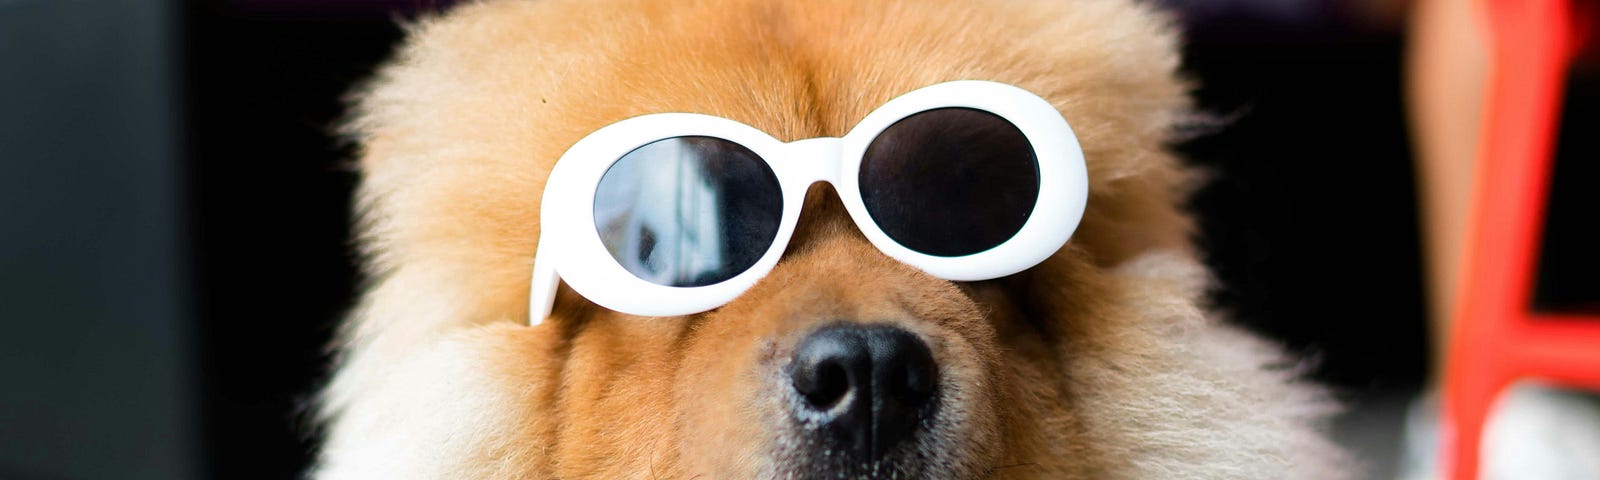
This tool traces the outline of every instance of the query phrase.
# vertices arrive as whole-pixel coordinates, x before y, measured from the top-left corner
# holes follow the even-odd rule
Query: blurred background
[[[346,92],[383,60],[400,37],[402,21],[449,8],[445,0],[0,0],[0,479],[89,479],[294,478],[308,465],[314,442],[302,410],[326,371],[328,338],[359,287],[350,240],[351,150],[330,135]],[[1409,2],[1402,0],[1167,0],[1188,28],[1184,70],[1197,82],[1200,105],[1228,122],[1216,128],[1188,133],[1175,147],[1216,175],[1194,198],[1208,260],[1223,281],[1215,301],[1237,321],[1317,361],[1315,373],[1353,407],[1336,432],[1368,463],[1371,478],[1392,478],[1405,406],[1423,388],[1430,366],[1417,184],[1402,92]],[[1595,136],[1600,88],[1592,63],[1571,74],[1536,302],[1541,309],[1591,309],[1600,304],[1600,235],[1593,231],[1599,174]]]

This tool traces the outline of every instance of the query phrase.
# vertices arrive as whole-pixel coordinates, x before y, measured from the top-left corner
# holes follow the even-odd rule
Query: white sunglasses
[[[1087,175],[1082,152],[1070,125],[1048,101],[1017,87],[994,82],[965,80],[936,84],[901,95],[875,110],[842,138],[814,138],[785,143],[751,126],[715,116],[685,113],[650,114],[609,124],[578,141],[560,158],[549,175],[541,207],[541,234],[533,268],[529,322],[536,326],[550,314],[560,280],[592,302],[614,311],[643,316],[677,316],[707,311],[730,302],[766,275],[777,264],[796,226],[807,189],[817,181],[833,184],[852,220],[871,243],[892,258],[952,282],[1000,278],[1037,265],[1062,247],[1079,224],[1087,201]]]

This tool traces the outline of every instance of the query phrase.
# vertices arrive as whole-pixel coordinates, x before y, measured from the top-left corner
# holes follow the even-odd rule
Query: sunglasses
[[[1087,175],[1082,153],[1070,125],[1049,102],[1025,90],[996,82],[966,80],[936,84],[901,95],[872,112],[845,136],[783,142],[751,126],[720,117],[685,113],[652,114],[623,120],[586,135],[563,154],[548,177],[541,208],[541,235],[534,263],[529,324],[540,324],[550,313],[560,281],[602,308],[640,316],[675,316],[702,312],[724,305],[757,283],[777,264],[795,229],[806,192],[816,182],[832,183],[848,213],[867,239],[889,257],[950,281],[979,281],[1007,276],[1037,265],[1064,245],[1081,220],[1087,198]]]

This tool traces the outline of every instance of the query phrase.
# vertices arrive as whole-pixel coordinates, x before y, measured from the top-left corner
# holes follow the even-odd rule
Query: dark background
[[[0,0],[0,320],[0,457],[0,479],[183,478],[292,478],[305,468],[314,444],[301,412],[326,370],[326,342],[359,285],[349,238],[350,151],[330,136],[345,92],[384,58],[401,34],[397,20],[444,8],[437,2],[104,1]],[[1316,374],[1351,399],[1416,390],[1427,368],[1414,180],[1401,99],[1402,34],[1398,17],[1316,2],[1180,2],[1190,31],[1185,70],[1198,80],[1200,105],[1230,122],[1175,147],[1217,175],[1192,203],[1202,219],[1202,242],[1224,286],[1215,297],[1238,321],[1320,361]],[[1544,273],[1540,278],[1540,308],[1566,309],[1598,299],[1596,237],[1587,227],[1595,206],[1596,152],[1591,134],[1596,108],[1595,74],[1577,73],[1563,138]]]

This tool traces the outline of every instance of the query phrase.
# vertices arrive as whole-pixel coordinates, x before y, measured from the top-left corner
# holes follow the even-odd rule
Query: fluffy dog
[[[1293,362],[1275,347],[1214,319],[1203,302],[1208,276],[1196,259],[1182,202],[1194,179],[1164,148],[1170,128],[1190,115],[1171,18],[1130,0],[485,0],[416,23],[398,57],[358,94],[349,131],[362,146],[359,215],[370,287],[342,333],[337,369],[320,402],[326,437],[314,478],[899,478],[1134,479],[1339,478],[1347,465],[1319,429],[1332,407],[1320,391],[1297,380]],[[530,270],[540,232],[541,192],[553,164],[566,148],[601,125],[652,112],[696,112],[738,120],[785,140],[841,135],[875,107],[908,90],[955,79],[991,80],[1019,86],[1046,98],[1074,125],[1085,152],[1091,185],[1087,211],[1073,239],[1043,264],[999,280],[965,283],[941,280],[886,257],[861,236],[829,186],[813,186],[789,249],[771,274],[732,303],[706,313],[672,318],[640,318],[602,309],[563,287],[549,322],[527,327]],[[793,417],[783,370],[800,338],[839,321],[905,332],[925,346],[938,371],[937,407],[885,453],[864,458],[817,439]]]

